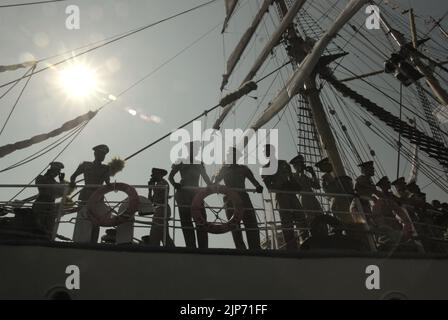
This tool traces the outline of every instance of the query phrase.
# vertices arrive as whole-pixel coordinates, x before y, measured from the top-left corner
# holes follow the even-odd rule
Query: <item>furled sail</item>
[[[277,46],[286,30],[291,24],[296,16],[298,12],[302,7],[306,0],[296,0],[294,4],[290,8],[285,16],[282,21],[280,25],[272,36],[270,40],[266,45],[263,50],[257,58],[248,74],[242,82],[242,85],[252,80],[263,64],[275,46]],[[213,127],[214,129],[218,130],[226,117],[232,109],[236,103],[232,103],[224,108],[222,113],[215,123]]]
[[[37,62],[35,61],[30,61],[19,64],[3,66],[0,66],[0,72],[13,71],[23,68],[31,67],[37,64]]]
[[[49,139],[57,136],[67,131],[71,130],[75,128],[84,122],[89,121],[95,116],[96,116],[97,112],[91,111],[87,113],[63,124],[60,128],[54,130],[48,133],[35,136],[30,139],[7,145],[0,147],[0,158],[19,150],[27,148],[35,144],[37,144]]]
[[[290,102],[292,98],[304,85],[306,80],[310,77],[326,48],[331,41],[348,21],[360,10],[362,6],[366,4],[369,0],[351,0],[350,2],[338,17],[330,28],[314,46],[311,52],[298,67],[288,82],[287,86],[282,90],[279,93],[264,112],[253,124],[250,128],[257,130],[267,123]]]
[[[224,33],[233,14],[235,10],[239,0],[225,0],[226,12],[226,17],[222,31],[222,33]]]
[[[227,73],[223,77],[223,82],[221,88],[221,92],[226,85],[227,85],[229,77],[230,77],[241,57],[251,40],[263,18],[265,14],[269,9],[269,7],[275,0],[265,0],[262,5],[259,11],[255,17],[251,25],[244,34],[231,55],[230,56],[227,63]]]

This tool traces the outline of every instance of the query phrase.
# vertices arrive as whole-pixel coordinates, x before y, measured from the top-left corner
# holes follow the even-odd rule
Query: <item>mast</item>
[[[414,47],[409,47],[405,39],[401,33],[391,27],[391,26],[381,13],[380,15],[380,19],[383,26],[387,34],[390,34],[391,36],[400,48],[401,49],[406,49],[406,53],[410,58],[411,61],[419,72],[424,75],[428,84],[441,104],[448,108],[448,94],[442,87],[439,82],[434,76],[431,71],[429,67],[424,64],[419,57],[418,52]],[[412,31],[413,38],[417,38],[415,27],[415,24]]]
[[[346,174],[340,154],[336,146],[336,141],[332,132],[319,95],[320,91],[317,89],[316,82],[316,73],[313,73],[305,83],[304,90],[301,92],[307,99],[311,109],[315,126],[330,160],[333,166],[335,175],[338,176],[346,176]],[[288,52],[289,57],[299,66],[308,53],[305,47],[306,43],[297,32],[292,23],[287,31],[288,33],[290,48]],[[285,0],[279,0],[277,3],[279,8],[283,15],[286,15],[288,8]]]
[[[413,10],[412,7],[409,11],[409,21],[411,30],[412,42],[414,48],[417,49],[418,43],[417,33],[416,30],[415,19]]]
[[[252,129],[257,130],[267,123],[290,102],[292,98],[302,90],[306,81],[313,75],[317,67],[321,61],[322,56],[329,44],[347,22],[359,11],[362,6],[366,4],[368,0],[351,0],[332,25],[315,44],[312,49],[307,55],[289,80],[287,86],[279,92],[262,114],[251,126]]]
[[[314,125],[321,139],[322,144],[332,164],[335,176],[338,177],[343,177],[347,176],[340,153],[337,147],[337,144],[329,123],[322,103],[320,97],[320,90],[317,88],[316,81],[317,72],[312,71],[308,79],[303,82],[303,88],[300,92],[307,100],[310,108]],[[301,38],[294,26],[295,25],[291,25],[287,32],[289,43],[288,55],[297,65],[301,65],[309,53],[306,48],[307,44],[305,40]],[[355,223],[356,221],[351,215],[345,214],[336,214],[345,223]],[[284,15],[288,10],[285,0],[278,0],[277,3],[281,13]],[[346,208],[342,211],[349,212],[350,202],[348,199],[337,199]],[[333,59],[320,59],[317,65],[312,67],[319,68],[320,65],[325,64],[324,60],[329,62]],[[293,95],[297,94],[294,89],[289,95]]]
[[[303,93],[306,97],[311,108],[315,125],[320,136],[324,147],[333,166],[334,172],[337,177],[347,176],[339,151],[338,152],[336,141],[330,126],[323,106],[320,97],[320,92],[316,85],[316,74],[313,74],[305,84],[305,89]]]
[[[411,168],[409,173],[409,177],[408,181],[410,182],[412,181],[417,182],[418,173],[419,169],[419,149],[417,144],[414,144],[414,148],[413,150]],[[412,121],[414,127],[416,127],[416,120],[415,117]]]

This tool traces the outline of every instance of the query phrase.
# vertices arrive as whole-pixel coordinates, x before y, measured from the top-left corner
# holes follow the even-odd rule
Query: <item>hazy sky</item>
[[[124,158],[218,102],[221,95],[219,89],[226,60],[234,46],[248,26],[258,7],[259,0],[242,0],[241,7],[232,20],[228,32],[223,37],[220,32],[225,13],[223,0],[194,12],[164,23],[88,54],[77,60],[96,70],[102,92],[84,101],[70,100],[60,86],[59,73],[67,65],[62,65],[33,77],[5,131],[0,137],[0,146],[53,130],[66,121],[102,105],[102,99],[110,94],[116,95],[158,67],[208,31],[216,27],[209,35],[99,113],[67,151],[58,159],[66,165],[65,173],[70,176],[80,162],[92,159],[92,146],[107,143],[111,149],[109,157],[118,156]],[[159,20],[204,2],[196,0],[74,0],[61,3],[0,9],[0,65],[15,64],[27,60],[32,56],[40,59],[73,49]],[[116,179],[130,184],[146,184],[152,167],[170,168],[169,151],[172,145],[167,141],[159,144],[128,163],[125,169]],[[264,103],[256,109],[270,82],[269,78],[254,95],[260,100],[246,98],[235,114],[229,116],[224,126],[230,128],[238,127],[245,128],[255,110],[259,114],[275,94],[281,83],[276,84],[268,93]],[[26,185],[57,155],[57,150],[19,169],[1,174],[1,184],[17,183]],[[236,88],[256,56],[268,39],[267,31],[272,31],[272,21],[267,19],[266,26],[258,30],[255,40],[229,85],[231,89]],[[421,1],[395,1],[405,10],[410,3],[422,18],[417,21],[427,29],[422,21],[428,16],[441,17],[448,8],[447,2],[440,0]],[[280,158],[291,159],[296,153],[296,134],[289,127],[296,120],[289,115],[288,121],[280,121]],[[374,137],[368,137],[390,176],[395,175],[396,154]],[[67,4],[77,4],[81,11],[81,30],[68,30],[65,26]],[[42,144],[0,159],[0,169],[4,168],[40,149]],[[0,101],[0,119],[5,119],[20,90],[20,86]],[[0,74],[0,84],[15,79],[23,74],[25,70]],[[430,199],[437,197],[446,201],[446,194],[431,186],[426,190]],[[129,108],[149,117],[160,121],[145,121],[128,113]],[[277,68],[273,59],[256,78]],[[212,112],[204,122],[204,126],[210,127],[218,115]],[[344,65],[357,73],[360,66],[352,66],[349,57]],[[16,190],[1,190],[2,198],[10,197]],[[277,58],[279,64],[286,62],[284,52],[279,52]],[[2,4],[19,3],[23,0],[1,0]],[[286,68],[281,74],[286,80],[291,71]],[[369,99],[384,99],[376,93],[371,93]],[[357,16],[359,21],[366,18],[361,11]],[[229,241],[230,234],[219,238]],[[211,175],[216,168],[211,167],[207,169]],[[321,5],[335,2],[321,0]],[[389,81],[398,85],[390,76]],[[330,21],[322,21],[324,27]],[[23,197],[35,192],[27,192]],[[45,62],[37,68],[46,66]]]

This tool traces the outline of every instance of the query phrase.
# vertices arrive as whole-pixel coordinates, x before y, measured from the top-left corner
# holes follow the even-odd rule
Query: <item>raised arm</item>
[[[175,181],[174,178],[176,175],[180,170],[180,165],[173,164],[170,174],[168,179],[169,181],[173,186],[176,190],[180,188],[180,184]]]
[[[80,175],[84,173],[84,163],[81,163],[73,174],[70,179],[70,184],[72,185],[76,185],[76,178]]]
[[[313,168],[311,167],[307,167],[306,170],[308,172],[311,174],[311,187],[314,189],[319,189],[321,188],[319,179],[316,174]]]
[[[207,185],[211,185],[212,183],[205,169],[204,165],[201,165],[201,169],[200,173],[202,177]]]
[[[262,193],[263,191],[263,187],[257,180],[254,175],[252,171],[248,168],[246,172],[246,177],[253,185],[257,190],[258,193]]]
[[[401,220],[403,224],[403,231],[405,238],[409,238],[412,236],[413,228],[413,224],[406,210],[400,206],[395,202],[394,202],[393,209],[399,217]]]

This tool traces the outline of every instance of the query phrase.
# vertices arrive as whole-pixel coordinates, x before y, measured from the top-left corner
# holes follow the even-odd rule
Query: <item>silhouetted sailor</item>
[[[246,189],[245,182],[247,178],[255,187],[259,193],[263,193],[263,188],[255,178],[251,170],[247,166],[238,164],[238,159],[242,158],[242,153],[235,148],[231,148],[228,155],[230,159],[227,164],[223,166],[218,174],[215,178],[214,183],[218,183],[224,180],[226,186],[230,188],[241,189]],[[260,237],[257,219],[253,206],[248,193],[244,191],[237,191],[243,203],[245,209],[242,221],[246,230],[246,232],[249,249],[254,250],[260,249]],[[241,230],[236,230],[231,232],[237,249],[245,250],[246,246],[244,242]],[[226,197],[224,197],[227,218],[231,219],[233,215],[232,202]]]
[[[83,162],[77,169],[71,177],[71,186],[75,185],[77,177],[84,174],[85,185],[97,185],[110,184],[110,169],[108,165],[102,164],[106,156],[109,152],[109,147],[105,145],[100,145],[93,148],[94,154],[94,162]],[[87,211],[86,204],[97,188],[92,188],[84,187],[81,191],[78,199],[80,202],[81,209],[78,213],[74,234],[74,242],[86,242],[97,243],[99,234],[99,227],[93,226],[87,215]]]
[[[410,195],[406,188],[406,181],[404,177],[400,177],[392,182],[391,185],[395,187],[395,191],[394,193],[396,197],[400,199],[401,202],[402,200],[404,203],[409,196]]]
[[[362,242],[343,234],[344,227],[341,221],[334,217],[329,215],[324,215],[322,214],[314,218],[311,224],[311,237],[306,240],[300,247],[301,250],[353,250],[360,251],[364,249]],[[331,235],[329,232],[331,227]]]
[[[207,185],[211,185],[211,182],[202,163],[195,163],[195,159],[199,153],[200,149],[200,145],[199,142],[191,142],[187,145],[188,155],[183,159],[178,160],[176,164],[173,165],[169,176],[169,180],[176,190],[175,197],[177,203],[179,207],[179,211],[182,229],[184,235],[186,246],[189,248],[196,248],[196,236],[192,220],[191,207],[196,191],[188,188],[198,188],[200,178],[202,177]],[[208,233],[199,226],[196,231],[199,248],[208,248]],[[180,173],[181,177],[180,183],[177,183],[174,179],[177,173]],[[206,219],[206,213],[205,208],[202,211],[203,218]]]
[[[362,213],[366,214],[367,222],[370,223],[369,218],[371,214],[371,205],[372,195],[376,193],[377,191],[376,187],[371,178],[375,175],[374,161],[369,161],[360,164],[359,166],[361,169],[361,175],[356,179],[355,186],[355,190],[360,202]],[[354,214],[357,214],[359,210],[355,199],[352,203],[351,210]]]
[[[417,183],[414,181],[410,181],[406,186],[406,190],[411,193],[413,194],[417,194],[421,193],[421,190]]]
[[[425,209],[426,205],[426,197],[422,197],[423,193],[422,195],[420,188],[414,180],[405,185],[405,192],[407,193],[406,200],[404,203],[405,208],[406,208],[410,215],[412,220],[415,222],[422,222],[423,218],[422,214]]]
[[[375,233],[375,231],[385,236],[387,240],[395,244],[399,243],[402,239],[408,239],[412,234],[412,224],[405,210],[397,203],[397,199],[390,190],[391,188],[391,183],[387,177],[382,177],[376,185],[382,190],[376,193],[377,200],[375,200],[372,209],[371,225]]]
[[[293,174],[294,182],[299,185],[301,192],[311,193],[315,190],[320,190],[320,185],[319,180],[313,168],[305,166],[305,160],[302,155],[298,155],[289,162],[294,168],[296,172]],[[319,202],[313,194],[300,194],[300,202],[306,214],[307,221],[310,221],[316,216],[323,213],[322,208]],[[306,174],[307,171],[311,176],[311,177]]]
[[[174,243],[169,234],[169,229],[168,220],[171,216],[171,209],[168,204],[169,184],[164,178],[168,173],[167,171],[163,169],[153,168],[151,178],[148,183],[149,189],[148,199],[152,201],[155,208],[155,212],[153,216],[153,223],[148,240],[148,244],[151,246],[160,246],[161,243],[169,247],[174,247]]]
[[[48,239],[51,239],[57,216],[57,207],[55,203],[56,199],[62,197],[64,193],[64,187],[58,187],[65,184],[64,180],[65,174],[60,172],[65,166],[59,162],[52,162],[49,169],[44,175],[39,175],[36,179],[36,185],[50,185],[48,186],[42,186],[38,187],[39,194],[32,207],[38,229],[45,234]],[[59,182],[55,181],[57,176],[59,178]]]
[[[329,158],[325,158],[314,165],[323,173],[322,178],[322,188],[325,193],[334,195],[328,196],[331,199],[330,208],[333,214],[343,222],[350,222],[351,216],[349,213],[351,202],[354,197],[348,196],[354,194],[353,183],[351,178],[347,176],[336,176],[333,167]],[[341,194],[341,196],[336,196],[336,194]]]
[[[298,245],[294,230],[294,223],[300,231],[300,235],[303,241],[308,234],[307,228],[308,228],[307,222],[301,205],[295,193],[300,191],[299,186],[293,182],[291,166],[284,160],[277,160],[278,164],[277,172],[272,175],[263,175],[262,178],[266,186],[270,192],[274,191],[281,222],[282,230],[287,250],[298,250]],[[267,158],[270,158],[275,152],[272,145],[266,145],[265,150]]]

